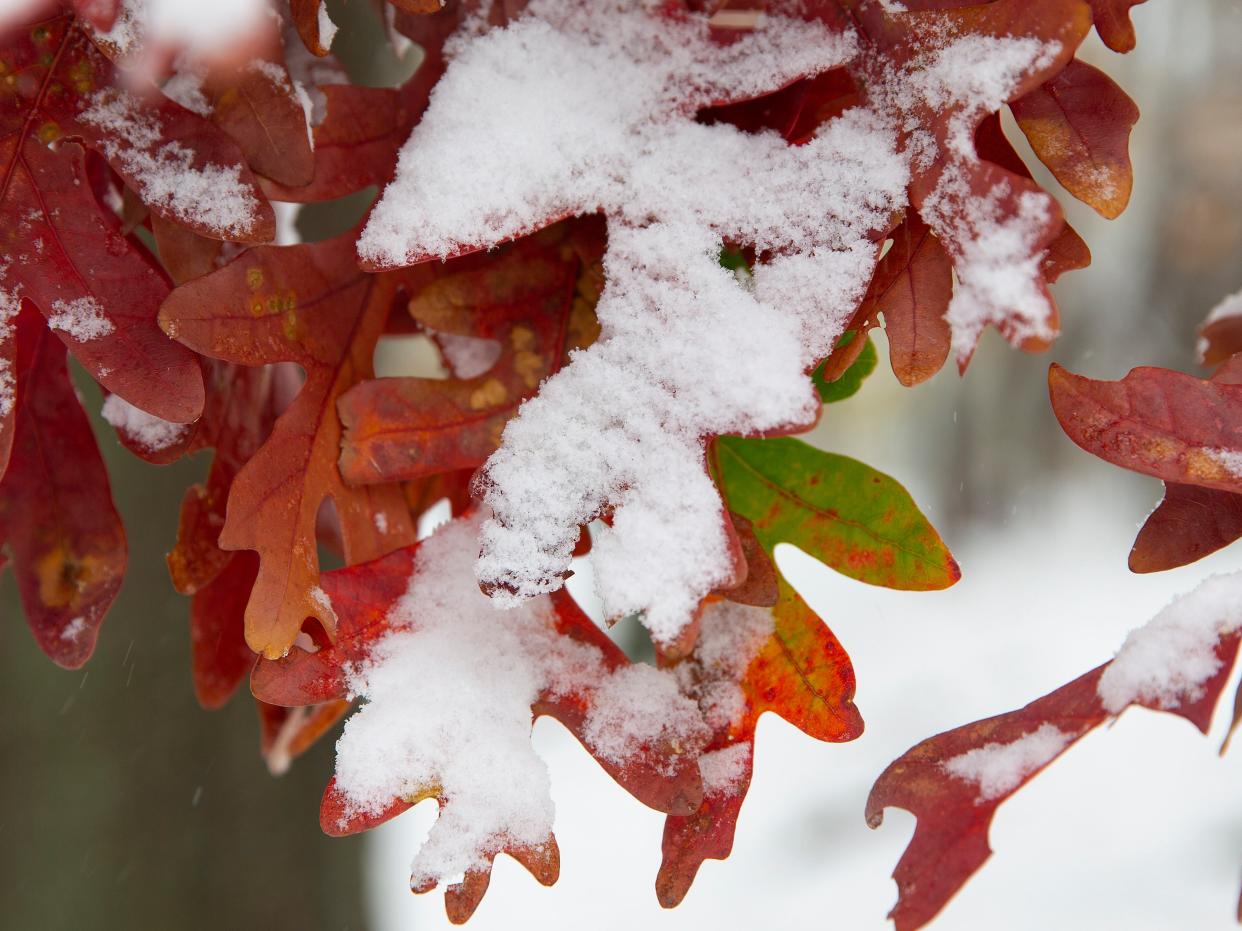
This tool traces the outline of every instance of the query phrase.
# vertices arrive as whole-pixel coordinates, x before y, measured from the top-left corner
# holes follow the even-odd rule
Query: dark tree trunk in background
[[[181,490],[205,473],[208,453],[165,469],[146,465],[122,449],[106,426],[98,433],[129,538],[130,566],[122,592],[102,628],[97,653],[82,671],[70,672],[56,667],[39,652],[23,620],[12,578],[6,573],[0,589],[4,611],[0,642],[0,928],[27,931],[115,929],[306,929],[362,929],[360,838],[328,839],[318,828],[318,801],[331,771],[334,733],[277,780],[269,775],[259,756],[257,714],[244,686],[224,710],[209,713],[197,707],[191,687],[187,599],[173,592],[162,558],[173,542]],[[79,379],[89,412],[99,410],[99,393]]]

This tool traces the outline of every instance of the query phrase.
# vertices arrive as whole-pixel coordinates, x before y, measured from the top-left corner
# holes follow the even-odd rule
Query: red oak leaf
[[[121,80],[112,63],[69,16],[58,16],[12,32],[0,50],[11,76],[0,96],[0,153],[5,165],[5,175],[28,174],[49,143],[72,136],[107,158],[112,168],[152,211],[205,236],[251,242],[269,240],[274,234],[274,215],[235,143],[210,121],[162,96],[155,88]]]
[[[336,466],[342,428],[335,407],[341,393],[372,375],[372,354],[401,283],[397,275],[368,275],[358,271],[353,259],[353,235],[348,234],[320,244],[254,248],[218,271],[180,286],[167,299],[159,316],[166,331],[207,356],[248,366],[293,361],[306,372],[306,384],[276,422],[270,437],[233,480],[220,545],[226,549],[251,549],[260,553],[261,567],[246,614],[247,641],[255,651],[274,658],[287,652],[307,617],[316,617],[330,634],[336,623],[320,592],[315,528],[320,505],[330,497],[340,520],[347,563],[367,560],[413,539],[413,526],[398,486],[351,488],[343,483]]]
[[[602,247],[595,222],[579,221],[559,225],[490,253],[478,253],[442,264],[417,266],[408,309],[414,320],[435,334],[496,342],[497,360],[475,377],[440,380],[421,378],[387,378],[364,382],[341,397],[340,412],[345,429],[340,471],[347,482],[364,483],[411,479],[450,470],[476,468],[498,447],[503,427],[545,378],[560,369],[570,351],[591,344],[600,329],[592,311],[598,294],[599,262]]]
[[[1128,147],[1130,131],[1140,115],[1136,104],[1101,70],[1074,59],[1057,75],[1038,88],[1011,102],[1011,110],[1038,157],[1069,192],[1109,219],[1119,216],[1128,202],[1133,182]]]
[[[274,704],[299,705],[345,699],[349,670],[368,659],[373,646],[393,629],[388,614],[409,588],[421,544],[413,544],[369,563],[324,573],[321,583],[338,617],[336,641],[312,651],[296,647],[281,659],[260,661],[252,677],[252,690],[260,700]],[[531,716],[552,715],[575,734],[612,777],[639,800],[660,811],[688,814],[696,809],[702,797],[696,756],[681,752],[673,745],[662,741],[619,763],[594,749],[586,727],[591,699],[588,692],[558,693],[547,690],[532,704]],[[462,882],[447,889],[446,904],[452,921],[464,921],[474,910],[487,887],[491,859],[503,850],[525,864],[541,882],[552,883],[557,875],[555,841],[551,839],[539,847],[506,845],[487,854],[485,867],[468,871]],[[332,782],[325,793],[320,819],[325,831],[334,835],[350,834],[376,826],[426,798],[441,798],[442,788],[430,785],[411,797],[395,798],[379,811],[355,811]],[[585,616],[566,592],[558,591],[550,600],[556,634],[596,649],[602,677],[630,664],[622,652]],[[428,891],[431,885],[415,887],[416,892]]]
[[[1242,495],[1223,490],[1169,482],[1165,488],[1165,497],[1147,519],[1137,537],[1130,553],[1129,564],[1131,571],[1143,573],[1178,567],[1200,559],[1242,537]],[[1242,384],[1242,357],[1235,356],[1219,367],[1210,380],[1222,384]]]
[[[1098,381],[1076,375],[1055,364],[1050,368],[1049,383],[1053,409],[1065,433],[1082,448],[1118,466],[1175,483],[1186,483],[1228,492],[1242,492],[1242,477],[1235,470],[1235,457],[1242,456],[1242,386],[1202,380],[1176,372],[1152,367],[1137,367],[1119,382]]]
[[[123,234],[117,217],[97,204],[88,183],[82,148],[65,142],[54,153],[37,140],[27,140],[19,151],[11,150],[2,205],[6,243],[6,260],[0,268],[0,286],[11,298],[22,297],[40,309],[54,331],[95,379],[136,406],[168,421],[188,422],[198,418],[204,404],[202,379],[196,358],[159,331],[154,317],[169,288],[161,271],[141,246]]]
[[[68,377],[64,346],[49,333],[38,314],[27,305],[15,320],[17,381],[2,402],[14,410],[12,454],[0,488],[0,536],[15,573],[25,616],[42,650],[58,664],[72,669],[83,665],[93,652],[99,627],[119,589],[125,571],[127,551],[125,535],[114,506],[106,472],[89,423]]]
[[[1124,708],[1107,709],[1097,687],[1111,664],[1106,664],[1018,710],[954,729],[921,742],[890,765],[878,779],[867,802],[868,825],[879,827],[885,807],[905,808],[918,818],[914,836],[893,874],[898,886],[899,900],[890,915],[899,931],[912,931],[927,924],[989,857],[988,830],[997,807],[1085,734],[1121,713]],[[1214,709],[1234,663],[1240,642],[1237,632],[1222,635],[1214,647],[1218,670],[1173,703],[1135,699],[1132,704],[1178,714],[1206,734]]]
[[[1095,28],[1106,45],[1113,50],[1119,52],[1127,52],[1132,50],[1136,43],[1135,30],[1130,18],[1130,9],[1146,0],[1090,0]]]
[[[426,108],[431,91],[445,70],[443,45],[459,23],[464,8],[454,0],[442,6],[437,0],[431,0],[435,9],[418,11],[424,14],[416,16],[399,11],[393,20],[395,28],[420,46],[424,54],[414,75],[399,89],[361,87],[352,85],[324,84],[317,89],[324,97],[326,110],[323,119],[313,128],[314,150],[313,178],[301,187],[264,182],[265,189],[273,199],[294,202],[313,202],[333,199],[391,179],[399,149]],[[317,54],[326,54],[317,50],[320,2],[297,2],[292,5],[296,25],[308,48]],[[316,38],[308,40],[312,14]]]
[[[951,334],[945,316],[952,290],[952,266],[947,252],[924,222],[911,212],[890,235],[892,246],[877,266],[867,298],[884,317],[884,326],[889,345],[890,364],[899,381],[908,387],[920,383],[938,372],[949,355]]]

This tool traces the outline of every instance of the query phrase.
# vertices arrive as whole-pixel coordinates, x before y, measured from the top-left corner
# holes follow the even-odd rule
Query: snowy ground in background
[[[818,744],[769,714],[759,726],[755,777],[729,861],[707,861],[682,907],[666,913],[656,903],[652,886],[658,864],[662,819],[614,785],[564,729],[542,718],[533,737],[551,770],[563,867],[559,884],[545,890],[509,858],[498,859],[490,891],[470,925],[470,929],[691,928],[883,928],[896,891],[888,876],[912,833],[913,817],[892,809],[878,832],[864,826],[862,811],[868,788],[887,763],[917,741],[947,728],[1022,705],[1109,658],[1128,631],[1209,573],[1236,566],[1237,554],[1227,551],[1195,566],[1156,576],[1132,576],[1124,562],[1140,512],[1110,471],[1092,469],[1069,494],[1052,496],[1005,527],[979,530],[949,541],[964,568],[963,582],[947,592],[910,594],[872,588],[840,576],[790,547],[780,557],[782,567],[842,640],[854,660],[867,733],[851,745]],[[1175,717],[1131,710],[1112,728],[1093,733],[1001,809],[990,836],[996,855],[934,924],[936,928],[1232,928],[1242,861],[1242,757],[1217,758],[1227,707],[1208,741]],[[447,928],[440,894],[408,894],[408,864],[435,814],[430,802],[373,833],[367,868],[374,929]]]

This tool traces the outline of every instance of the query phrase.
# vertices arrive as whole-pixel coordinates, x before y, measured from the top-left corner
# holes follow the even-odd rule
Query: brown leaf
[[[939,371],[949,355],[951,334],[945,317],[952,291],[952,263],[944,247],[923,221],[912,210],[891,234],[892,246],[878,264],[868,297],[884,315],[884,326],[889,345],[890,364],[899,381],[908,387],[921,383]]]
[[[340,414],[345,430],[341,460],[341,473],[349,483],[410,480],[445,471],[478,468],[497,447],[504,427],[545,378],[559,370],[571,350],[589,345],[599,332],[593,308],[598,294],[598,241],[584,238],[577,231],[593,222],[576,221],[555,226],[489,253],[478,253],[451,261],[415,267],[409,307],[411,317],[434,332],[496,340],[502,349],[496,362],[484,373],[468,379],[385,378],[361,383],[340,398]]]
[[[1038,157],[1069,192],[1109,219],[1119,216],[1128,202],[1133,182],[1128,143],[1131,130],[1140,115],[1136,104],[1103,72],[1074,58],[1058,74],[1038,88],[1010,103],[1011,110]]]

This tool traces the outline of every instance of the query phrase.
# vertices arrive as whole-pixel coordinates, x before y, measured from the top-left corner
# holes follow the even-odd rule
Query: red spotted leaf
[[[1048,377],[1053,409],[1065,433],[1084,449],[1116,465],[1174,483],[1184,483],[1224,491],[1242,492],[1242,395],[1242,386],[1203,380],[1169,370],[1150,367],[1135,368],[1120,382],[1099,381],[1079,376],[1053,364]]]
[[[818,450],[794,438],[746,439],[721,436],[714,445],[712,466],[730,510],[750,520],[758,540],[769,550],[781,541],[791,543],[840,572],[870,584],[909,590],[929,590],[949,587],[960,578],[960,570],[940,537],[899,483],[855,460]]]
[[[0,538],[15,574],[25,616],[42,650],[59,665],[77,669],[93,652],[99,628],[120,587],[128,557],[125,534],[112,501],[108,478],[90,426],[68,377],[64,346],[47,330],[38,314],[27,306],[15,320],[17,380],[0,402],[15,411],[11,459],[0,487]]]
[[[363,483],[414,479],[444,471],[476,468],[497,448],[505,424],[545,378],[559,370],[571,350],[591,344],[599,330],[594,314],[599,255],[583,254],[596,244],[574,233],[583,224],[563,224],[495,251],[467,256],[442,265],[417,266],[409,304],[410,316],[440,339],[490,340],[497,344],[497,360],[473,377],[438,380],[423,378],[385,378],[362,383],[341,397],[340,412],[345,429],[340,471],[348,482]]]

